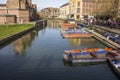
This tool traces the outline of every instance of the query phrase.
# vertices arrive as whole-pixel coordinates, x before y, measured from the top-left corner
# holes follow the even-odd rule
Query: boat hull
[[[109,57],[107,60],[107,61],[109,64],[111,68],[120,79],[120,68],[116,67],[115,65]]]
[[[80,57],[82,58],[72,58],[74,57],[70,58],[69,58],[68,54],[63,54],[63,58],[66,62],[77,63],[85,63],[98,62],[104,62],[108,59],[106,58],[91,58],[93,57],[89,58],[88,57],[84,58]],[[84,56],[86,56],[85,54]],[[82,54],[82,56],[83,56],[83,55]]]

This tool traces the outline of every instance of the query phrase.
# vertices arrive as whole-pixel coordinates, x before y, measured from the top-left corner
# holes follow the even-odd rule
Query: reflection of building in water
[[[68,39],[69,44],[74,47],[75,46],[79,46],[81,43],[81,39]]]
[[[56,20],[48,20],[47,25],[50,29],[51,28],[56,29],[58,26],[58,24]]]
[[[26,48],[31,46],[31,42],[32,42],[34,38],[35,40],[35,36],[39,34],[35,31],[30,32],[32,33],[27,34],[24,36],[20,38],[13,42],[13,48],[15,55],[25,55],[25,52]]]
[[[100,45],[99,41],[95,40],[97,39],[91,38],[83,38],[79,39],[68,39],[69,44],[74,47],[75,46],[79,46],[92,47],[99,47],[99,43]]]

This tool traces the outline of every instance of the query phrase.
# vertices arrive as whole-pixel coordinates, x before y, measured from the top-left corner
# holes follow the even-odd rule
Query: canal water
[[[103,44],[97,40],[93,38],[81,39],[65,39],[61,36],[58,24],[56,21],[51,21],[53,20],[49,21],[46,27],[44,25],[43,27],[39,29],[39,28],[17,39],[5,46],[1,48],[0,49],[0,80],[118,80],[118,79],[112,71],[107,63],[95,64],[90,65],[90,64],[81,65],[79,64],[68,64],[63,61],[63,57],[62,55],[66,49],[74,49],[93,48],[103,48],[107,46]]]

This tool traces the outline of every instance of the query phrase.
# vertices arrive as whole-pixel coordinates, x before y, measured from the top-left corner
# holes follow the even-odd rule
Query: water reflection
[[[34,40],[37,35],[38,37],[38,32],[39,31],[35,30],[31,32],[16,40],[12,43],[13,47],[14,54],[16,55],[20,55],[24,56],[26,52],[26,48],[29,47],[31,47],[31,44],[33,40]]]
[[[79,80],[117,80],[116,78],[109,68],[106,64],[85,66],[80,66],[75,64],[71,64],[65,63],[62,61],[63,59],[62,53],[63,54],[65,49],[68,49],[85,48],[89,46],[89,48],[93,47],[94,46],[102,46],[104,45],[99,42],[98,42],[93,39],[75,39],[77,40],[71,39],[72,40],[68,39],[68,40],[62,38],[60,34],[59,28],[53,29],[51,29],[57,27],[55,26],[47,26],[47,28],[42,30],[39,29],[32,32],[31,32],[23,37],[22,37],[11,44],[8,45],[0,49],[0,80],[34,80],[34,78],[38,79],[39,80],[71,80],[76,78]],[[78,47],[72,47],[68,44],[71,44]],[[76,67],[72,68],[70,67],[73,66],[78,66]],[[20,58],[19,56],[14,56],[14,54],[16,55],[20,55]],[[25,57],[21,57],[22,55]],[[100,76],[101,74],[102,76],[102,77]]]
[[[74,47],[79,46],[83,47],[84,49],[84,47],[89,48],[89,47],[93,48],[98,47],[99,48],[100,47],[101,48],[106,47],[104,45],[102,46],[103,45],[99,46],[101,43],[95,39],[93,38],[79,38],[81,39],[78,38],[76,39],[67,39],[70,46]]]
[[[83,66],[96,65],[107,64],[106,62],[97,62],[89,63],[91,62],[85,63],[74,63],[66,62],[63,58],[63,62],[64,66],[74,67],[77,66]]]
[[[48,20],[47,22],[47,26],[50,28],[55,29],[58,27],[58,22],[55,20]]]

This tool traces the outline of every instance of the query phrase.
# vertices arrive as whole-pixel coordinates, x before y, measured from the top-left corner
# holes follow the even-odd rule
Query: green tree
[[[97,7],[96,12],[96,16],[101,18],[106,17],[114,18],[117,17],[118,9],[119,0],[97,0],[98,6],[96,4],[96,9]]]

